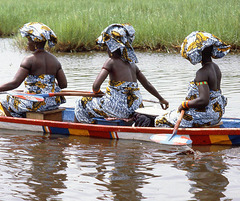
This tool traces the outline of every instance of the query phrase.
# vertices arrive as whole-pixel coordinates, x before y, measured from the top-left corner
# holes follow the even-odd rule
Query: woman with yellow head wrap
[[[169,126],[173,127],[175,124],[179,115],[179,111],[185,110],[185,113],[181,122],[180,127],[195,127],[210,126],[219,123],[225,111],[225,107],[227,103],[227,99],[222,95],[221,90],[221,78],[222,76],[221,71],[217,64],[212,61],[212,58],[216,59],[224,57],[230,50],[230,46],[229,46],[224,43],[217,37],[209,33],[205,32],[195,31],[187,36],[182,44],[181,49],[181,55],[188,60],[193,64],[201,63],[201,68],[196,72],[196,76],[194,80],[190,82],[187,95],[185,101],[182,101],[177,111],[172,111],[167,114],[163,116],[160,116],[155,119],[155,126]]]

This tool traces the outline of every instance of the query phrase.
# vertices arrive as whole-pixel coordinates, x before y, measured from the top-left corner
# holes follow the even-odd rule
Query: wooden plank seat
[[[56,109],[42,112],[27,112],[26,114],[26,118],[34,119],[49,120],[58,121],[62,121],[62,112],[66,109],[64,108],[60,108]]]

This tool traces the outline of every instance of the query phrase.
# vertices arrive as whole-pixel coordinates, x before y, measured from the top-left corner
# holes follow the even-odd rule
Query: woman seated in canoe
[[[181,47],[181,55],[188,60],[194,65],[201,62],[202,67],[196,72],[196,76],[194,80],[190,82],[186,99],[179,107],[178,110],[174,110],[167,113],[163,115],[156,117],[154,122],[156,127],[173,127],[177,121],[179,114],[180,110],[185,110],[185,113],[181,122],[180,127],[197,127],[210,126],[219,123],[225,111],[225,107],[227,103],[226,98],[222,95],[220,86],[221,82],[221,71],[217,64],[212,61],[212,58],[221,58],[227,54],[230,50],[230,46],[228,46],[215,36],[209,33],[196,31],[186,37]],[[149,121],[149,117],[142,115],[141,114],[141,118]],[[139,122],[138,118],[136,121]]]
[[[67,82],[66,77],[60,63],[57,58],[48,52],[46,52],[44,48],[47,40],[49,47],[53,46],[57,43],[57,39],[55,33],[47,26],[41,23],[34,22],[30,22],[21,27],[20,30],[22,37],[27,37],[28,41],[28,46],[29,50],[34,52],[30,55],[25,57],[21,63],[19,68],[17,72],[12,81],[5,83],[0,86],[0,92],[5,91],[12,90],[20,86],[24,80],[25,88],[24,92],[29,93],[34,93],[38,94],[54,92],[60,92],[60,89],[67,87]],[[62,97],[49,97],[45,98],[45,101],[39,102],[34,102],[27,100],[25,100],[8,95],[6,100],[1,101],[1,109],[2,113],[8,116],[21,117],[25,117],[27,111],[45,111],[53,109],[57,109],[60,104],[65,102],[65,99]]]
[[[107,77],[109,75],[110,80],[104,96],[100,98],[84,97],[76,101],[75,114],[75,121],[78,122],[92,123],[94,117],[115,118],[119,118],[123,119],[131,117],[135,110],[143,106],[142,99],[138,85],[137,80],[142,84],[145,89],[158,99],[163,109],[168,108],[168,103],[150,83],[136,65],[138,61],[133,49],[131,45],[134,39],[135,29],[129,24],[112,24],[105,29],[97,40],[97,44],[102,45],[106,45],[107,47],[109,57],[104,64],[92,87],[94,94],[102,93],[100,89],[101,85]]]

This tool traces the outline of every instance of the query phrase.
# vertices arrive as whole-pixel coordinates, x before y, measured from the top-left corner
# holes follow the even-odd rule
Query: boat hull
[[[53,134],[72,135],[82,136],[103,138],[112,139],[127,139],[136,140],[151,141],[150,138],[152,135],[159,134],[172,134],[173,128],[140,127],[123,126],[115,125],[84,124],[80,123],[74,123],[70,122],[74,115],[72,109],[68,109],[63,114],[63,122],[46,120],[29,119],[25,118],[4,117],[0,117],[0,129],[10,130],[32,132]],[[227,119],[223,119],[223,124],[218,128],[179,128],[177,134],[185,136],[191,139],[193,145],[210,145],[214,144],[219,145],[240,145],[240,119],[225,118]]]

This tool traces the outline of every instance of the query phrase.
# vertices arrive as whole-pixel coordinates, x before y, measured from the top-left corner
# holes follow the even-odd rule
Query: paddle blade
[[[189,138],[185,136],[177,135],[176,135],[172,137],[172,134],[155,134],[150,137],[150,141],[151,140],[157,143],[168,145],[181,145],[179,146],[186,145],[190,145],[192,144],[192,140]],[[171,139],[171,140],[168,139],[172,138]]]
[[[11,94],[12,96],[17,97],[22,99],[31,101],[35,102],[39,102],[44,101],[44,98],[39,96],[29,95],[23,94],[25,95],[17,94]]]

